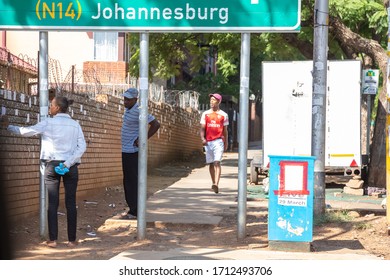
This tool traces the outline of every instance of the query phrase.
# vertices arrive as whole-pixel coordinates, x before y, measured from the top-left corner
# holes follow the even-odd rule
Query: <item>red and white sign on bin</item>
[[[307,196],[309,192],[307,188],[307,180],[308,162],[296,161],[280,161],[279,166],[280,164],[279,186],[278,190],[274,190],[274,194],[278,196],[278,205],[291,205],[305,207],[307,206]]]

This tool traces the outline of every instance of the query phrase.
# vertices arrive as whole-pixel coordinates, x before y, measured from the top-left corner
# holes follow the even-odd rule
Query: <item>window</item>
[[[94,32],[94,60],[99,61],[118,61],[118,33],[116,32]]]

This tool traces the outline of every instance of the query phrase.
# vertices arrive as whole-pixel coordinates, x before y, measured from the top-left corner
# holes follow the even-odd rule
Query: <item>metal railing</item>
[[[18,68],[22,68],[26,71],[30,72],[31,73],[38,74],[38,70],[36,64],[33,63],[36,61],[30,60],[28,61],[23,58],[19,58],[19,57],[14,55],[8,50],[6,48],[0,47],[0,59],[2,62],[6,62],[8,66],[10,66]]]
[[[172,106],[177,106],[181,108],[190,108],[198,110],[199,104],[199,93],[195,91],[189,90],[167,90],[165,91],[164,92],[164,98],[163,102]]]

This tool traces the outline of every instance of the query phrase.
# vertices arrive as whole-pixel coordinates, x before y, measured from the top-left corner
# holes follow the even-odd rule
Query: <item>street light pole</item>
[[[328,40],[329,5],[328,0],[316,0],[315,4],[314,19],[314,41],[313,64],[313,80],[312,117],[312,143],[311,147],[312,155],[316,157],[314,169],[314,214],[315,216],[323,214],[325,211],[325,147],[326,117],[327,75],[327,62]]]

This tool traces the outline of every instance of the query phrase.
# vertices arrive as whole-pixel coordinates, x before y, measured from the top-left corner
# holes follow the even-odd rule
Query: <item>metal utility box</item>
[[[292,61],[290,62],[262,62],[263,103],[263,147],[261,168],[268,169],[269,161],[268,155],[280,155],[311,156],[312,122],[312,77],[313,61]],[[361,165],[361,68],[361,61],[328,61],[326,112],[325,166],[327,170],[344,170],[346,175],[360,175]]]
[[[314,165],[315,157],[291,156],[277,156],[269,155],[270,161],[270,165],[269,176],[270,182],[268,214],[268,231],[269,247],[272,249],[288,251],[288,250],[303,251],[310,251],[310,242],[312,242],[313,232],[314,174]]]

